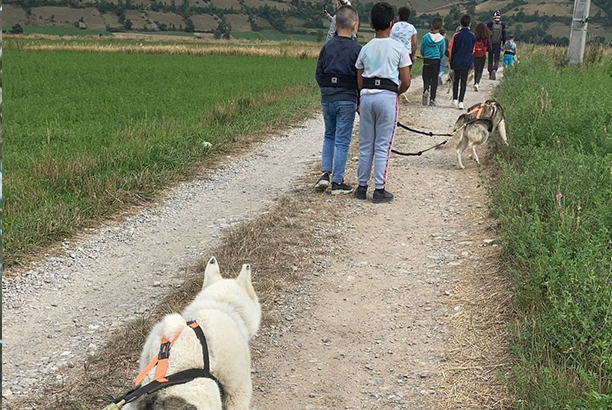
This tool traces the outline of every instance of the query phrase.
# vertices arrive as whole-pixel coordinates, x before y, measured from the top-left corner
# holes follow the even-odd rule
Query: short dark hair
[[[431,23],[432,29],[439,30],[442,28],[443,24],[443,19],[438,17],[437,17],[432,20],[432,25]]]
[[[469,27],[471,23],[471,17],[468,15],[463,15],[460,20],[460,23],[462,27]]]
[[[399,21],[403,21],[407,22],[411,14],[411,12],[410,8],[406,7],[400,7],[398,10],[398,15]]]
[[[371,22],[373,27],[375,31],[385,30],[389,28],[391,24],[394,19],[394,13],[393,9],[391,5],[385,2],[379,2],[374,5],[371,10],[370,15]]]
[[[338,28],[346,30],[347,29],[351,29],[352,24],[358,21],[358,14],[355,8],[351,6],[343,6],[337,10],[336,17],[336,23]]]

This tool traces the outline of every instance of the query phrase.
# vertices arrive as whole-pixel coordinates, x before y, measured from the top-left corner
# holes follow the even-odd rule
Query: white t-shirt
[[[367,43],[361,50],[356,62],[355,67],[359,70],[363,69],[363,78],[369,78],[377,77],[389,79],[399,85],[399,68],[403,68],[412,64],[409,51],[404,44],[389,37],[390,38],[374,38]],[[383,90],[365,89],[360,92],[364,93],[378,92]]]
[[[407,22],[399,21],[401,22],[395,22],[392,28],[391,37],[401,42],[408,48],[409,54],[412,54],[412,36],[417,34],[416,28],[411,24]]]

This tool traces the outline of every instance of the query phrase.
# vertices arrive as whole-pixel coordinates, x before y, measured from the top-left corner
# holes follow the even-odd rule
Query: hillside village
[[[60,27],[109,32],[171,32],[213,36],[217,38],[257,38],[258,33],[276,33],[275,39],[294,39],[299,35],[303,39],[318,41],[323,39],[329,23],[322,15],[323,7],[333,13],[332,2],[298,0],[9,0],[4,5],[2,16],[4,30],[10,31],[17,24],[22,27]],[[466,12],[476,17],[476,22],[489,20],[493,10],[499,9],[510,29],[516,36],[518,41],[550,44],[567,45],[569,38],[569,29],[574,1],[498,0],[454,2],[449,0],[408,1],[413,10],[412,23],[420,29],[426,29],[433,16],[444,16],[447,29],[453,29],[461,14]],[[612,0],[594,0],[591,5],[589,32],[589,42],[612,42]],[[363,22],[367,22],[368,14],[373,2],[354,1]],[[361,34],[367,40],[371,34],[366,24],[361,24]],[[391,4],[398,7],[408,2],[399,0],[389,0]]]

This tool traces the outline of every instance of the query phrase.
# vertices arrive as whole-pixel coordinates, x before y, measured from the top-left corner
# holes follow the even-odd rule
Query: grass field
[[[240,134],[252,133],[267,124],[301,114],[319,101],[313,77],[315,60],[265,57],[122,54],[14,51],[7,52],[11,64],[5,66],[5,75],[12,79],[5,84],[5,112],[13,119],[4,125],[5,138],[10,142],[4,157],[12,164],[10,174],[4,175],[5,203],[3,248],[6,266],[18,262],[20,256],[68,235],[89,223],[129,204],[149,198],[169,181],[185,174],[189,164],[196,162],[210,151],[204,142],[211,142],[213,150],[223,149]]]
[[[609,50],[589,50],[585,56],[586,66],[581,68],[565,67],[565,50],[539,49],[528,57],[523,52],[520,65],[507,70],[497,97],[505,107],[510,135],[510,149],[500,151],[500,169],[491,191],[493,213],[499,221],[505,244],[505,261],[514,277],[517,295],[517,316],[512,350],[515,360],[510,382],[518,400],[515,409],[602,410],[612,408],[612,94],[612,56]]]
[[[24,30],[23,34],[40,34],[62,36],[89,36],[93,35],[97,36],[101,34],[105,36],[109,36],[113,34],[106,31],[98,30],[85,30],[74,27],[59,27],[47,26],[49,27],[41,26],[24,26],[23,29]],[[10,31],[12,27],[5,26],[1,29],[4,31]]]

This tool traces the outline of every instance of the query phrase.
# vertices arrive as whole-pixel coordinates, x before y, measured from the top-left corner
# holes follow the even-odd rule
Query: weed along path
[[[104,343],[110,330],[153,311],[161,297],[182,283],[181,269],[203,257],[220,243],[221,231],[266,211],[278,212],[274,200],[288,196],[298,217],[281,219],[288,232],[302,222],[317,240],[303,245],[289,266],[300,279],[265,298],[266,321],[253,341],[253,409],[369,409],[505,409],[510,403],[497,375],[505,371],[503,312],[508,290],[496,266],[498,251],[476,165],[465,158],[466,170],[458,170],[454,149],[430,151],[419,157],[391,156],[388,189],[396,195],[393,203],[381,204],[314,192],[312,186],[318,175],[323,122],[318,116],[238,159],[206,180],[195,181],[176,188],[162,204],[142,212],[118,226],[103,228],[80,243],[67,245],[67,256],[48,261],[16,278],[4,278],[4,325],[3,408],[19,408],[20,398],[33,394],[40,380],[54,381],[59,366],[80,367],[90,354]],[[401,102],[400,119],[406,125],[449,132],[460,112],[451,108],[445,86],[440,92],[436,109],[420,106],[421,80],[415,78],[408,102]],[[418,151],[443,140],[398,130],[394,147],[401,151]],[[483,80],[480,93],[467,91],[466,107],[490,97],[497,82]],[[358,138],[354,138],[346,179],[354,184]],[[255,284],[266,281],[255,261],[240,261],[254,263]],[[263,232],[258,240],[277,243],[283,232],[270,239]],[[481,147],[481,160],[487,165],[486,155]]]

